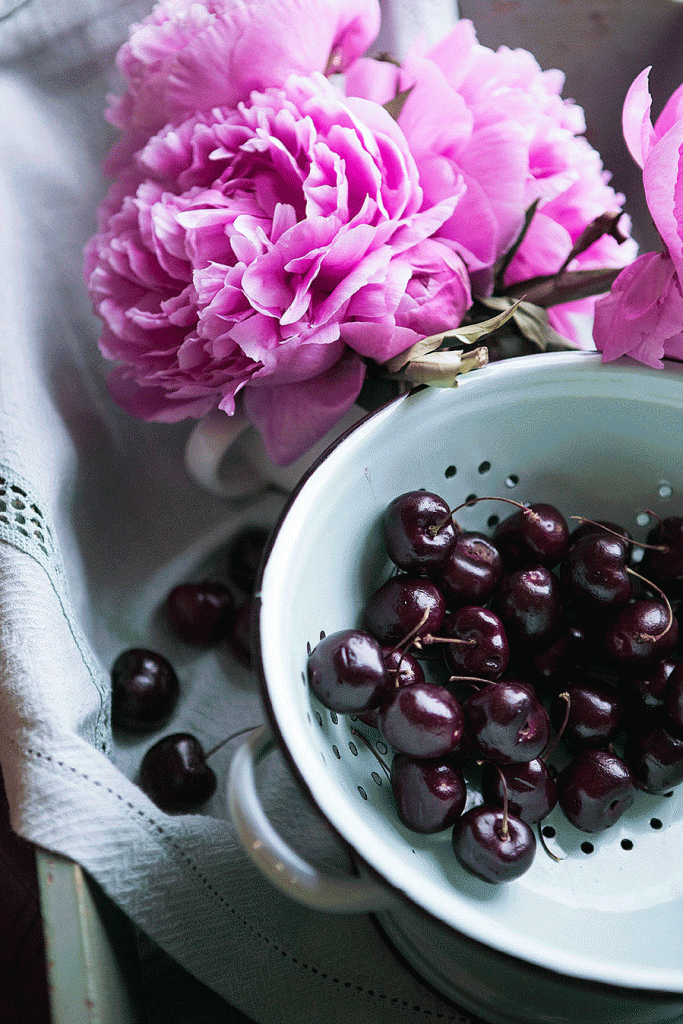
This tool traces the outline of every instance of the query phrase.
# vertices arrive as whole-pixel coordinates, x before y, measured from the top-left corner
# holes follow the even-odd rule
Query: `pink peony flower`
[[[239,101],[246,100],[252,91],[281,85],[290,73],[324,72],[329,64],[340,71],[365,50],[378,34],[380,17],[378,0],[202,0],[160,0],[148,17],[131,29],[129,40],[118,50],[117,67],[128,87],[125,95],[111,97],[107,117],[124,135],[109,156],[107,166],[110,173],[116,173],[151,136],[169,122],[176,124],[198,111],[218,106],[234,107]]]
[[[217,407],[232,414],[237,394],[244,390],[244,408],[263,434],[270,457],[278,464],[288,464],[331,428],[355,401],[365,376],[364,357],[384,363],[425,335],[457,325],[471,302],[467,270],[457,253],[434,237],[458,202],[458,189],[437,205],[425,204],[416,166],[400,128],[382,107],[364,99],[347,99],[319,73],[309,78],[291,75],[283,88],[251,93],[250,103],[198,114],[153,136],[101,205],[100,230],[87,248],[86,277],[94,305],[105,325],[99,346],[106,357],[119,363],[108,378],[113,397],[133,415],[164,422],[200,416]]]
[[[683,216],[681,212],[683,193],[683,85],[674,92],[653,127],[650,114],[651,106],[647,68],[635,79],[626,96],[622,120],[625,141],[633,158],[643,171],[643,183],[648,207],[664,244],[664,252],[644,254],[618,276],[609,295],[602,297],[596,305],[593,338],[605,362],[627,355],[653,367],[662,367],[662,357],[683,358]]]
[[[463,258],[473,276],[474,293],[487,294],[492,289],[494,265],[520,235],[526,212],[536,200],[539,204],[528,233],[506,272],[505,282],[509,285],[536,275],[553,273],[561,267],[583,229],[598,215],[620,209],[624,199],[609,186],[599,155],[580,134],[585,128],[582,108],[560,96],[565,79],[559,71],[542,71],[534,57],[526,50],[502,47],[495,52],[479,44],[471,21],[460,20],[449,35],[424,57],[413,51],[400,68],[360,58],[347,72],[347,92],[385,102],[399,90],[412,89],[398,119],[416,160],[427,205],[442,201],[464,182],[466,192],[440,233]],[[631,240],[621,245],[607,234],[571,263],[568,270],[623,266],[633,260],[637,249]],[[549,310],[555,328],[573,337],[569,309],[592,310],[593,299]]]

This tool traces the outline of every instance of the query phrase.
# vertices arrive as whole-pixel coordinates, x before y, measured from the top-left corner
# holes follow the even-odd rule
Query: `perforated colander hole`
[[[341,755],[339,750],[337,746],[333,744],[332,749],[332,750],[336,758],[340,760],[341,759]]]
[[[353,741],[349,741],[349,749],[354,756],[358,756],[358,749],[356,745]]]
[[[336,712],[335,711],[331,711],[330,713],[330,717],[333,724],[338,724],[338,716]]]
[[[632,841],[627,838],[622,839],[620,844],[622,848],[626,851],[632,850],[634,845]]]
[[[636,515],[635,520],[637,526],[641,527],[645,527],[649,525],[651,521],[651,518],[649,514],[645,512],[641,512]]]
[[[370,774],[373,780],[378,786],[382,786],[382,779],[378,772],[374,771]]]
[[[315,716],[319,726],[322,726],[323,723],[321,714],[317,711],[315,711]]]
[[[671,498],[673,494],[673,489],[669,483],[665,481],[662,481],[659,486],[658,490],[658,494],[661,499],[667,500]]]
[[[388,748],[386,744],[381,740],[376,741],[376,748],[379,753],[385,756],[388,752]]]
[[[654,830],[658,830],[662,829],[663,825],[662,821],[658,818],[654,817],[650,820],[650,825]]]
[[[367,801],[368,798],[367,793],[363,787],[359,785],[358,787],[358,791],[362,798]]]
[[[545,838],[554,838],[556,835],[556,830],[552,825],[547,825],[542,828],[542,833]]]
[[[451,478],[457,474],[457,468],[453,465],[449,465],[446,469],[444,474],[447,479]]]
[[[594,853],[594,848],[593,844],[588,841],[583,841],[580,848],[583,853],[588,855]]]
[[[476,501],[477,497],[477,495],[473,493],[470,493],[465,499],[465,500],[464,504],[468,504],[468,503]]]
[[[490,516],[487,520],[487,526],[491,529],[496,528],[500,521],[499,516],[494,514]]]
[[[485,460],[479,465],[478,469],[478,473],[482,475],[488,473],[491,468],[491,463]]]
[[[517,486],[519,482],[519,477],[515,474],[510,474],[506,479],[505,483],[507,487],[511,489]]]
[[[631,560],[633,563],[637,563],[641,562],[644,556],[644,549],[639,547],[632,550]]]

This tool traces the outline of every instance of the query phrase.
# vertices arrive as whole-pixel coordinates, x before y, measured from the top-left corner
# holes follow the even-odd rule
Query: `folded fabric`
[[[98,326],[90,312],[81,278],[82,246],[94,227],[94,209],[105,188],[97,167],[110,137],[101,116],[110,82],[110,49],[118,28],[144,13],[139,5],[51,4],[34,0],[0,25],[0,55],[9,68],[0,74],[0,630],[0,760],[14,829],[26,839],[77,861],[141,929],[193,975],[260,1024],[300,1022],[467,1020],[403,969],[366,915],[331,917],[302,908],[275,891],[244,856],[228,820],[223,789],[232,747],[228,744],[211,761],[220,781],[217,793],[202,814],[172,816],[160,812],[134,782],[141,755],[156,737],[127,740],[111,735],[109,666],[121,649],[147,645],[169,656],[179,672],[182,693],[177,710],[163,732],[190,730],[208,748],[236,730],[264,721],[254,676],[223,651],[196,653],[169,635],[159,611],[172,585],[200,572],[219,572],[227,541],[242,524],[274,524],[284,496],[270,492],[249,503],[227,503],[200,490],[183,471],[182,453],[189,426],[161,427],[135,421],[116,410],[106,395],[96,343]],[[349,871],[348,853],[302,796],[279,755],[272,755],[261,783],[264,804],[279,829],[305,855],[334,874]]]

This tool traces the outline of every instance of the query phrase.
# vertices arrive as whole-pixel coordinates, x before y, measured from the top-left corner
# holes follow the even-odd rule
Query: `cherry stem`
[[[583,523],[595,526],[613,535],[627,544],[634,544],[638,547],[645,549],[653,550],[661,552],[665,552],[669,550],[667,547],[659,545],[652,545],[642,542],[637,542],[633,541],[628,537],[621,534],[602,524],[582,516],[572,516],[569,518],[577,520]]]
[[[352,728],[351,733],[358,738],[365,744],[381,765],[388,779],[391,780],[391,773],[385,761],[372,745],[366,736],[354,728]]]
[[[449,677],[449,682],[464,682],[472,685],[479,689],[474,685],[477,683],[483,683],[486,685],[490,685],[495,681],[479,677],[453,675]]]
[[[508,498],[497,496],[480,496],[469,500],[453,508],[444,519],[434,526],[429,529],[433,537],[451,520],[453,515],[462,509],[472,507],[482,501],[501,501],[512,505],[526,513],[535,520],[540,520],[538,514],[521,503]]]
[[[545,841],[542,826],[542,822],[538,822],[538,831],[540,843],[544,850],[552,859],[558,863],[562,861],[565,858],[559,857],[550,850]]]
[[[663,523],[663,518],[652,510],[651,509],[647,509],[645,510],[646,514],[653,516],[656,519],[660,525]]]
[[[667,610],[668,619],[667,624],[663,630],[659,634],[652,635],[641,633],[638,634],[639,638],[644,641],[653,642],[666,634],[672,626],[674,617],[671,605],[667,596],[661,588],[627,566],[625,571],[637,578],[656,591],[660,595]]]
[[[541,756],[540,760],[546,761],[559,742],[567,725],[570,712],[571,702],[569,693],[565,691],[559,694],[558,698],[565,700],[565,710],[562,723],[554,738]]]
[[[478,646],[478,642],[475,638],[465,639],[435,636],[431,634],[426,634],[420,637],[418,643],[421,644],[447,643],[474,646]]]
[[[251,727],[246,727],[235,732],[221,741],[207,752],[204,755],[205,759],[209,758],[230,741],[246,733],[253,731],[253,730],[259,726],[249,726]]]
[[[389,653],[393,653],[409,644],[426,622],[430,613],[430,609],[426,608],[419,622],[393,647]]]
[[[503,821],[500,833],[500,838],[505,842],[508,838],[509,833],[508,822],[508,789],[504,774],[499,765],[492,761],[498,773],[502,785],[503,795]]]

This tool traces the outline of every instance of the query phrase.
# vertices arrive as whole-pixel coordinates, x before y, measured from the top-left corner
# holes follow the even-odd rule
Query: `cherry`
[[[676,644],[678,633],[678,624],[670,609],[658,600],[643,599],[629,603],[609,622],[603,638],[604,646],[608,655],[617,662],[626,665],[635,665],[660,659],[671,651]]]
[[[391,769],[391,784],[401,821],[411,830],[425,834],[437,833],[453,825],[464,809],[467,797],[466,784],[461,770],[450,761],[441,759],[431,760],[419,760],[400,753],[395,755]]]
[[[458,529],[451,520],[448,504],[439,496],[430,492],[418,490],[404,493],[393,500],[386,509],[383,518],[383,531],[388,554],[396,566],[409,573],[426,574],[438,569],[455,542]]]
[[[664,550],[645,549],[641,565],[641,570],[645,576],[657,583],[666,591],[679,595],[683,581],[683,517],[669,517],[661,520],[648,534],[647,543]]]
[[[398,648],[382,647],[382,654],[391,680],[390,687],[395,688],[406,685],[425,682],[425,676],[421,665],[412,655]],[[365,724],[378,729],[379,725],[379,707],[375,707],[358,714],[359,719]]]
[[[652,794],[660,794],[668,791],[683,782],[683,739],[673,735],[662,724],[648,724],[639,732],[630,734],[625,744],[624,756],[632,770],[637,788]]]
[[[407,636],[417,629],[417,638],[426,633],[431,634],[437,633],[442,623],[445,611],[445,601],[442,593],[434,583],[422,577],[399,575],[390,578],[371,595],[366,603],[362,618],[364,628],[383,645],[391,646],[404,642]]]
[[[253,603],[252,599],[247,599],[237,610],[234,616],[227,635],[227,642],[230,650],[236,659],[247,668],[252,668],[252,633]]]
[[[557,786],[552,773],[544,761],[538,757],[529,761],[500,766],[487,761],[482,765],[481,790],[485,805],[502,806],[507,792],[509,811],[529,824],[534,824],[546,817],[557,803]]]
[[[559,580],[549,569],[541,565],[519,569],[502,577],[491,607],[502,619],[510,643],[537,648],[548,643],[562,616]]]
[[[461,532],[442,563],[435,578],[450,605],[482,605],[491,597],[502,571],[502,561],[499,551],[485,535],[475,532]]]
[[[666,683],[663,701],[667,716],[667,729],[677,736],[683,737],[683,664],[678,664],[671,672]]]
[[[501,675],[507,666],[509,658],[509,647],[502,621],[492,610],[481,607],[473,606],[463,606],[445,618],[440,632],[444,638],[457,639],[466,643],[445,643],[444,648],[446,662],[451,672],[457,675],[465,675],[495,679]]]
[[[531,865],[535,856],[536,844],[535,836],[527,823],[502,809],[480,805],[464,813],[455,823],[452,835],[453,850],[460,864],[470,873],[489,883],[496,884],[512,880],[522,875]]]
[[[582,519],[581,524],[572,531],[569,538],[569,547],[585,536],[596,534],[604,536],[606,532],[619,536],[626,543],[629,554],[632,547],[633,538],[629,531],[625,530],[621,525],[607,520],[599,520],[595,521],[587,520],[582,517],[571,517]]]
[[[628,601],[631,595],[632,587],[626,566],[628,555],[628,544],[609,533],[592,532],[580,537],[568,550],[561,564],[561,575],[562,583],[575,602],[580,613],[589,615],[615,609]]]
[[[424,682],[397,688],[382,704],[380,712],[380,728],[385,738],[394,750],[421,759],[430,759],[444,756],[457,749],[463,737],[464,719],[461,705],[448,689],[437,684]]]
[[[195,646],[208,647],[216,645],[224,639],[228,632],[234,609],[234,598],[231,591],[221,582],[206,581],[182,583],[172,589],[166,600],[166,612],[169,625],[173,633],[185,642]]]
[[[569,708],[567,715],[567,698],[557,695],[551,703],[550,712],[551,720],[556,729],[563,725],[562,739],[570,746],[575,748],[606,747],[619,731],[623,715],[623,704],[617,695],[593,687],[585,683],[576,681],[564,684],[564,693],[568,694]]]
[[[559,563],[567,548],[569,540],[569,528],[563,515],[552,505],[537,502],[513,513],[499,524],[494,533],[493,540],[500,552],[506,565],[514,567],[534,564],[552,568]]]
[[[256,525],[247,525],[239,530],[230,540],[227,553],[227,571],[229,580],[246,594],[252,594],[264,552],[270,536],[270,530],[264,527]]]
[[[160,809],[168,813],[192,811],[211,797],[215,791],[217,783],[215,774],[206,761],[206,755],[198,739],[189,733],[176,733],[164,737],[147,750],[141,762],[138,780],[140,787]]]
[[[638,676],[627,677],[622,680],[622,687],[630,696],[633,715],[637,718],[642,717],[641,713],[663,707],[666,682],[677,664],[669,655],[651,664],[646,665]]]
[[[499,764],[506,764],[531,760],[539,756],[546,747],[550,736],[550,723],[547,713],[530,685],[520,681],[508,680],[487,685],[468,698],[463,707],[468,735],[471,740],[484,756]]]
[[[159,727],[169,718],[177,703],[180,691],[180,685],[175,670],[166,658],[156,652],[142,648],[131,648],[118,655],[111,669],[112,695],[112,725],[117,728],[138,732],[147,732]]]
[[[307,663],[308,682],[315,695],[327,708],[343,714],[357,712],[379,705],[390,689],[390,679],[379,644],[372,636],[358,630],[346,629],[328,635],[319,642],[309,656]]]
[[[580,752],[560,773],[557,780],[559,805],[570,822],[582,831],[594,833],[611,827],[632,804],[635,796],[634,777],[628,764],[616,754],[609,751],[590,749]]]
[[[591,659],[590,645],[585,631],[581,626],[566,621],[561,624],[548,645],[532,653],[528,660],[529,670],[535,682],[546,691],[555,683],[559,684],[573,670]]]

